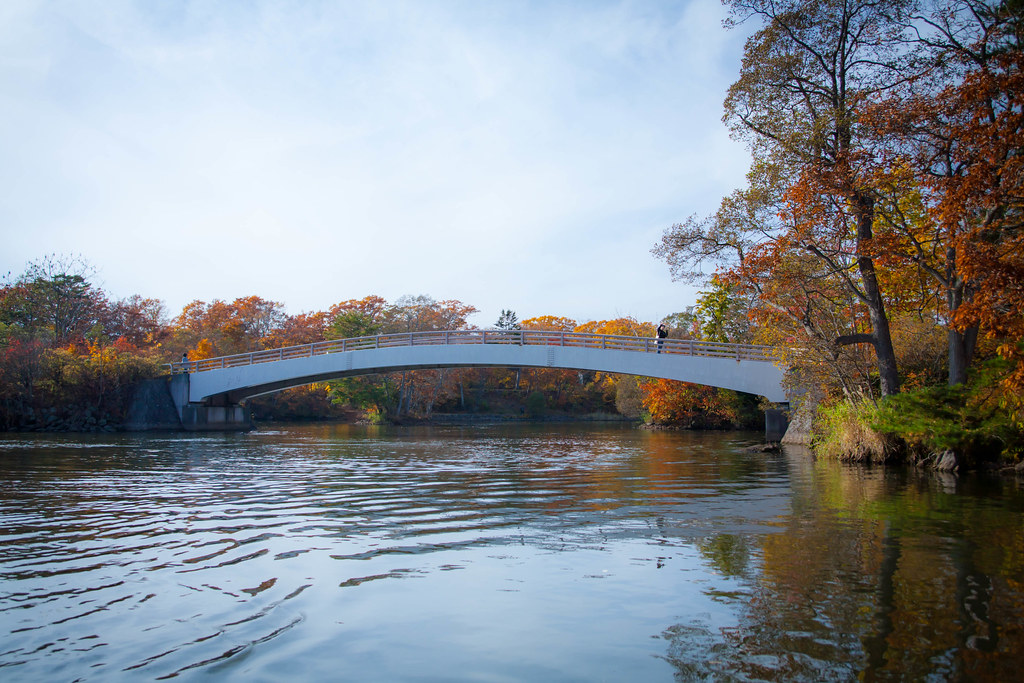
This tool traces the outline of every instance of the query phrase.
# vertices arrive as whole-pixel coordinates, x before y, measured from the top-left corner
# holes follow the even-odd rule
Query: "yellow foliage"
[[[522,321],[521,325],[523,329],[532,330],[555,331],[561,331],[570,332],[574,331],[577,325],[577,321],[567,318],[558,316],[546,315],[530,318]]]
[[[202,338],[197,344],[194,350],[189,353],[189,360],[202,360],[214,357],[216,353],[212,343],[206,338]]]

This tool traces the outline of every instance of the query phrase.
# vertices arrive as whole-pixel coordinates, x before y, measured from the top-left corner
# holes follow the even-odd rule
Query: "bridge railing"
[[[192,361],[169,363],[171,373],[198,372],[351,351],[411,346],[470,344],[501,344],[523,346],[573,347],[637,352],[675,354],[773,362],[772,348],[767,346],[670,339],[658,339],[628,336],[537,330],[451,330],[391,334],[321,341],[314,343]]]

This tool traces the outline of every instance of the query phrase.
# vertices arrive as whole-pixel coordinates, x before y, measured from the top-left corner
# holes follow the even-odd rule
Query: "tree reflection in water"
[[[669,643],[666,659],[676,668],[678,680],[918,680],[931,677],[946,680],[997,681],[1017,680],[1024,639],[1024,530],[1016,481],[977,477],[949,482],[923,473],[857,469],[828,462],[812,462],[802,453],[790,456],[794,490],[792,516],[780,522],[779,533],[747,537],[724,534],[697,543],[706,561],[724,577],[739,577],[747,590],[717,597],[729,601],[739,617],[735,627],[713,629],[702,616],[673,626],[661,634]]]

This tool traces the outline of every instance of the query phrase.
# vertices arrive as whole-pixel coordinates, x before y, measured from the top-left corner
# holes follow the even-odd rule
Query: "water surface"
[[[743,451],[758,434],[664,433],[586,425],[403,428],[337,426],[287,427],[227,435],[0,435],[0,629],[0,678],[6,681],[138,680],[215,675],[229,680],[610,681],[735,680],[1010,680],[1024,661],[1024,495],[1013,479],[941,476],[815,462],[804,452],[764,455]]]

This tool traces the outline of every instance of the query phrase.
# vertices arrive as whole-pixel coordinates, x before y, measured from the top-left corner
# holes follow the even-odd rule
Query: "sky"
[[[471,323],[491,327],[505,308],[522,318],[553,314],[583,321],[630,316],[653,322],[693,304],[699,288],[671,281],[667,265],[649,253],[666,228],[694,214],[705,215],[744,180],[750,156],[721,123],[723,98],[739,71],[744,35],[721,27],[725,13],[718,1],[373,1],[3,0],[0,9],[0,273],[19,274],[47,254],[80,255],[99,271],[95,281],[114,299],[136,294],[161,299],[173,318],[187,302],[256,295],[283,303],[289,313],[324,310],[336,302],[376,294],[392,301],[406,294],[460,300],[479,309]]]

